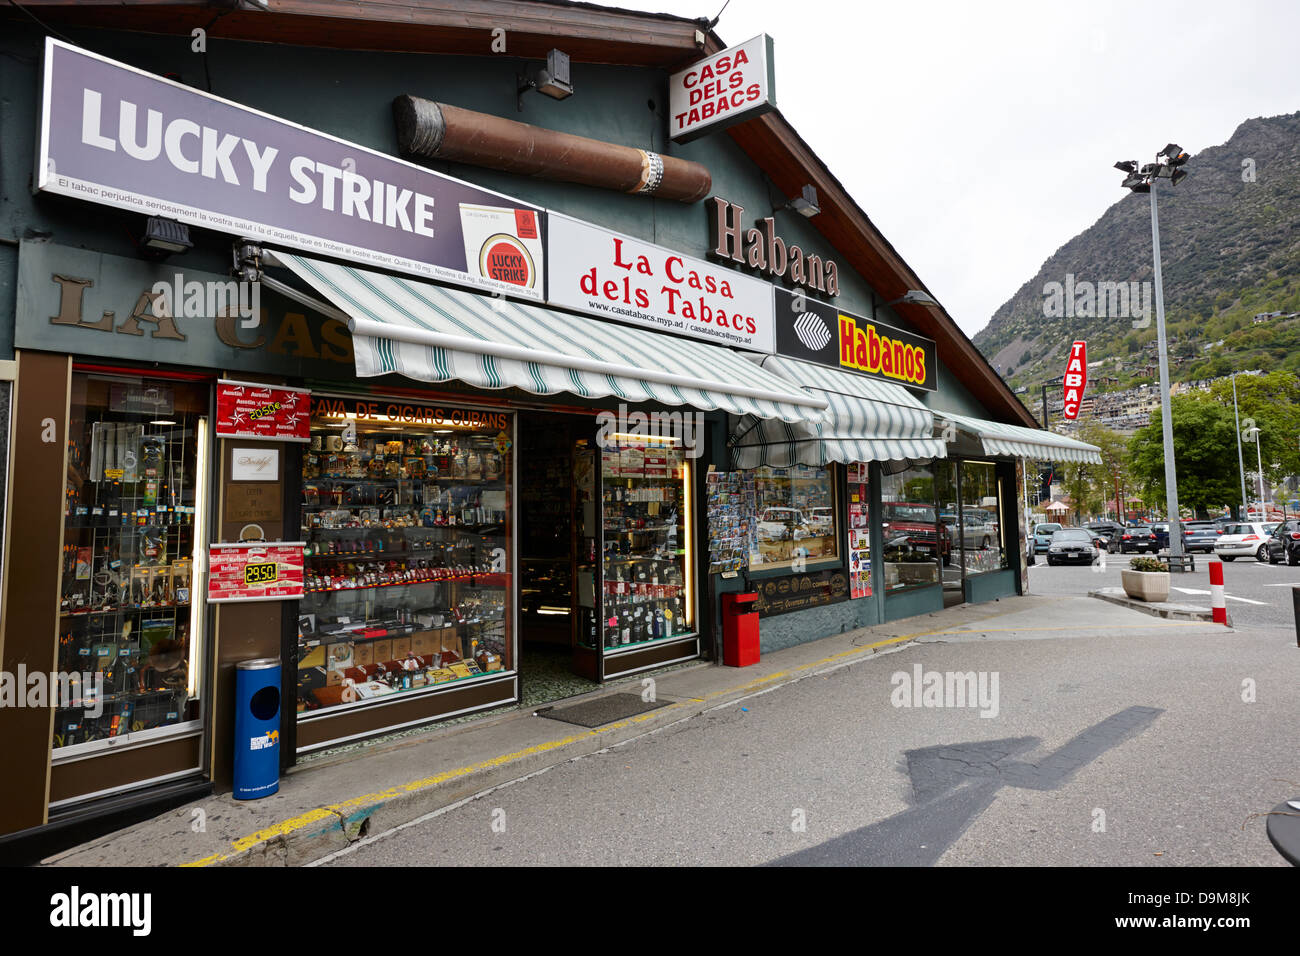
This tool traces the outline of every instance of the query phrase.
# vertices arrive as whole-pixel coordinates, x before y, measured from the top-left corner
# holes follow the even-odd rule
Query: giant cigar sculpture
[[[537,178],[581,184],[692,203],[702,199],[711,189],[711,176],[704,165],[639,149],[551,130],[404,94],[394,99],[393,108],[400,148],[408,154],[475,165]]]

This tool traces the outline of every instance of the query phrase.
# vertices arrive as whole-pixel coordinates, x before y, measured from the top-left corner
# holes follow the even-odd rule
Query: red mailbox
[[[759,616],[755,607],[757,600],[757,593],[727,593],[722,596],[723,638],[724,664],[737,667],[747,666],[758,662],[760,657],[759,628]]]

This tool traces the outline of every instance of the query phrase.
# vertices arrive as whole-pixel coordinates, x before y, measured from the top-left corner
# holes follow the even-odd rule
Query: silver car
[[[1229,562],[1236,558],[1254,556],[1258,562],[1267,562],[1268,558],[1267,540],[1271,535],[1276,523],[1242,522],[1224,525],[1222,534],[1215,543],[1214,552],[1221,560]]]

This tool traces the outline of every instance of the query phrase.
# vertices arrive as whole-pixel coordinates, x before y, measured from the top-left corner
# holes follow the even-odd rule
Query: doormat
[[[563,707],[546,707],[535,712],[539,716],[591,728],[596,727],[666,706],[668,701],[645,702],[638,694],[618,693]]]

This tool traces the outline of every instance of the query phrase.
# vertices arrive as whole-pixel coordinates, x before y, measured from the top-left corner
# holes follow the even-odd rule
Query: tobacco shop
[[[295,7],[212,17],[206,4],[121,2],[108,21],[94,4],[44,5],[71,43],[0,7],[0,84],[33,93],[0,114],[5,154],[36,156],[29,183],[5,179],[0,258],[15,294],[0,304],[0,439],[7,443],[0,613],[2,672],[40,675],[50,694],[0,712],[18,784],[0,793],[0,842],[171,807],[231,786],[236,664],[265,658],[281,664],[279,754],[282,767],[441,720],[560,699],[699,659],[723,664],[723,597],[755,593],[763,652],[962,601],[1025,593],[1022,460],[1095,455],[1096,449],[1044,432],[776,107],[771,37],[729,48],[696,21],[582,5],[547,6],[546,29],[522,22],[510,31],[511,56],[491,55],[493,17],[413,3],[411,20],[366,4],[311,18]],[[688,107],[704,57],[746,96],[710,109]],[[208,52],[191,51],[190,28],[208,30]]]

